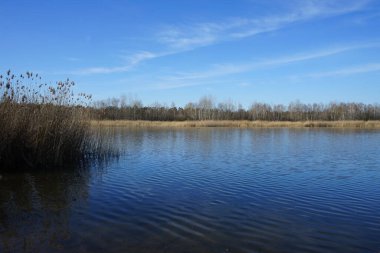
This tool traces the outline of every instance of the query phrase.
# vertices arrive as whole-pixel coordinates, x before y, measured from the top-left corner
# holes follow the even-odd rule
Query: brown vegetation
[[[233,103],[232,101],[227,101],[216,104],[212,97],[203,97],[196,103],[188,103],[185,107],[167,106],[156,103],[150,106],[143,106],[139,100],[133,99],[129,101],[125,99],[111,99],[104,101],[96,102],[91,109],[91,118],[98,120],[138,120],[161,121],[183,121],[212,120],[232,120],[255,121],[356,121],[380,120],[380,104],[348,103],[338,103],[334,102],[327,104],[320,104],[316,103],[310,104],[306,104],[299,102],[293,102],[288,105],[272,105],[264,103],[253,103],[250,108],[244,109],[241,105]]]
[[[74,83],[68,80],[64,82],[57,82],[55,87],[41,83],[41,77],[28,72],[24,75],[17,77],[8,71],[5,76],[0,76],[0,135],[1,139],[0,146],[0,169],[13,169],[17,167],[35,167],[57,166],[72,162],[92,153],[95,147],[88,121],[88,115],[79,105],[84,103],[91,98],[83,94],[74,97],[72,90]]]
[[[374,129],[380,129],[380,121],[299,121],[295,122],[287,121],[248,121],[240,120],[236,121],[232,120],[222,120],[220,121],[216,120],[194,121],[153,121],[131,120],[102,120],[100,121],[92,120],[90,125],[95,126],[120,127],[172,127],[177,128],[186,127],[184,128],[193,127],[228,127],[251,128],[351,128]]]
[[[299,127],[368,128],[380,129],[380,106],[358,103],[305,104],[298,102],[292,103],[287,106],[255,103],[247,110],[229,101],[216,105],[212,97],[202,97],[198,103],[188,103],[184,108],[172,106],[170,107],[157,104],[145,108],[139,100],[127,102],[123,99],[114,99],[98,102],[89,107],[91,97],[83,93],[75,96],[72,91],[74,83],[69,80],[58,82],[53,86],[42,83],[41,79],[38,75],[28,72],[24,75],[16,76],[9,71],[4,76],[0,75],[0,169],[26,166],[36,168],[36,167],[59,166],[89,157],[106,155],[102,147],[110,143],[103,144],[101,132],[94,133],[94,126],[162,127]]]

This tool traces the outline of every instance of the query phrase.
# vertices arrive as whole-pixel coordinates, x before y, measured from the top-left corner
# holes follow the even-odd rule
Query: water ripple
[[[107,167],[101,175],[71,176],[57,175],[56,182],[48,184],[51,177],[37,177],[17,183],[30,187],[30,202],[19,201],[27,195],[17,192],[12,184],[1,184],[0,202],[3,206],[0,210],[0,236],[3,241],[19,242],[13,235],[27,231],[24,224],[33,225],[29,228],[37,235],[48,216],[54,228],[62,227],[71,235],[60,240],[60,247],[53,247],[48,243],[43,246],[34,245],[29,237],[30,251],[51,252],[77,251],[82,252],[323,252],[380,252],[380,151],[378,147],[380,133],[375,131],[359,131],[264,129],[200,129],[168,130],[121,130],[115,142],[122,146],[126,153]],[[52,220],[51,210],[59,214],[60,218]],[[51,192],[51,185],[57,185],[55,192]],[[4,244],[0,244],[0,250],[6,251]],[[14,246],[15,251],[24,251],[19,247]],[[15,220],[24,216],[23,223]],[[5,224],[13,224],[13,231]],[[34,214],[30,210],[40,210]]]

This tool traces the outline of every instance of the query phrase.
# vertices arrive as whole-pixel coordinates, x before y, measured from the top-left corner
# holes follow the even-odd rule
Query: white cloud
[[[369,63],[369,64],[339,69],[337,70],[324,72],[314,73],[306,75],[308,77],[313,77],[317,78],[324,77],[341,76],[359,74],[364,73],[375,72],[379,72],[380,70],[380,63]]]
[[[77,62],[81,61],[81,59],[76,57],[64,57],[63,59],[67,61],[73,62]]]
[[[285,56],[257,62],[252,63],[230,64],[222,64],[203,72],[181,73],[179,75],[173,76],[167,79],[173,81],[184,80],[201,79],[234,74],[250,71],[261,68],[281,65],[293,63],[303,61],[326,57],[350,51],[359,49],[375,47],[379,47],[380,45],[379,43],[364,43],[355,45],[343,46],[321,50],[309,53],[295,54],[296,55]]]
[[[151,52],[145,51],[138,53],[133,55],[133,56],[129,58],[130,63],[128,64],[132,65],[136,65],[143,61],[150,59],[153,59],[159,57],[160,55]]]
[[[105,74],[116,73],[127,72],[140,63],[147,60],[152,59],[159,57],[163,56],[162,55],[154,53],[147,51],[144,51],[137,53],[129,57],[127,57],[127,64],[123,65],[124,66],[108,67],[93,67],[80,69],[76,71],[74,71],[70,74],[88,75],[93,74]]]
[[[252,63],[230,64],[218,65],[206,71],[200,72],[182,73],[172,76],[163,77],[161,83],[155,86],[159,89],[177,88],[191,86],[197,86],[203,83],[208,83],[210,79],[214,79],[219,77],[253,71],[263,68],[275,67],[283,65],[305,61],[327,57],[353,50],[375,47],[379,47],[380,43],[365,43],[361,44],[347,46],[343,46],[307,53],[286,56]],[[380,65],[370,64],[360,68],[356,68],[324,73],[314,74],[315,77],[324,75],[351,74],[359,73],[367,71],[374,71],[380,68]]]
[[[369,0],[346,1],[338,0],[305,0],[301,1],[297,1],[293,10],[286,14],[256,18],[236,18],[216,23],[205,23],[191,24],[183,26],[171,26],[158,33],[159,40],[164,44],[172,48],[195,48],[209,45],[224,41],[240,39],[267,32],[278,30],[288,25],[319,18],[323,18],[341,15],[361,10],[369,3]]]
[[[127,58],[127,63],[120,66],[93,67],[80,69],[72,72],[70,74],[90,75],[91,74],[106,74],[128,72],[142,62],[195,49],[199,47],[210,45],[229,40],[237,40],[263,33],[278,30],[288,25],[318,18],[323,18],[345,14],[361,10],[371,1],[369,0],[296,0],[295,4],[289,13],[275,16],[270,16],[258,18],[237,18],[231,19],[217,23],[214,22],[191,24],[184,26],[171,26],[164,29],[158,33],[158,40],[162,43],[168,46],[169,50],[161,52],[155,52],[145,51],[139,52]],[[240,65],[237,69],[235,66],[222,66],[219,71],[224,71],[227,73],[232,73],[242,71],[245,67]],[[286,62],[292,59],[281,59]]]
[[[123,54],[122,58],[126,59],[127,63],[123,65],[119,66],[109,67],[95,67],[85,68],[74,71],[73,71],[69,74],[83,75],[98,74],[102,74],[121,73],[130,71],[132,69],[141,63],[145,61],[170,55],[177,54],[177,53],[187,51],[185,50],[172,50],[170,51],[169,51],[157,53],[146,51],[139,52],[131,56],[129,56],[125,57]]]

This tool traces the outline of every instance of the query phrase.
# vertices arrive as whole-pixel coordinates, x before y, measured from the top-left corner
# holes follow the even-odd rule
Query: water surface
[[[112,137],[113,143],[124,150],[121,156],[108,162],[63,171],[53,170],[32,173],[2,174],[0,178],[0,252],[380,252],[380,131],[290,129],[204,129],[176,129],[148,130],[118,129]]]

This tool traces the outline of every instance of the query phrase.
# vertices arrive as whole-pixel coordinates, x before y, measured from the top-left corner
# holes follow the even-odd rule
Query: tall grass
[[[259,121],[237,120],[225,120],[185,121],[155,121],[133,120],[100,120],[102,121],[91,120],[91,125],[98,127],[137,127],[135,128],[144,127],[175,127],[179,128],[184,127],[184,128],[195,127],[227,127],[250,128],[348,128],[359,129],[357,128],[366,129],[380,129],[380,121],[295,121],[297,122],[289,121]]]
[[[32,168],[52,166],[60,166],[77,161],[95,153],[98,147],[88,121],[88,116],[83,108],[89,101],[91,97],[85,94],[74,95],[73,90],[74,82],[68,80],[50,85],[43,83],[39,76],[29,72],[24,75],[16,76],[9,71],[4,75],[0,76],[0,169],[13,169],[26,166]]]

